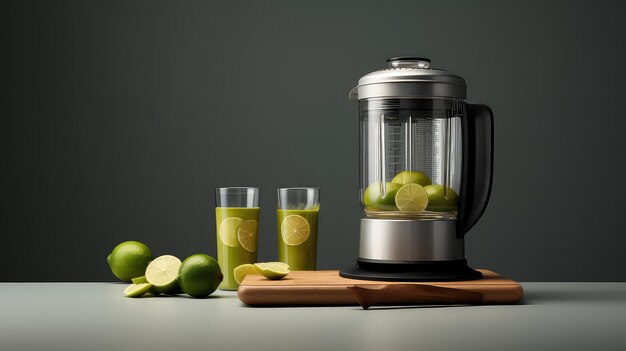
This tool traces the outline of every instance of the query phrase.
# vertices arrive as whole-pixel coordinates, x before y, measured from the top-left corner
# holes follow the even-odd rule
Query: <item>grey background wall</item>
[[[357,254],[360,211],[358,200],[358,126],[356,104],[346,97],[360,76],[384,66],[387,56],[416,55],[431,57],[434,65],[462,75],[468,82],[469,101],[489,103],[496,115],[495,179],[492,200],[482,220],[467,237],[467,255],[473,266],[490,268],[520,280],[595,281],[626,281],[626,237],[623,223],[626,193],[624,182],[626,64],[626,31],[623,22],[624,2],[532,1],[339,1],[157,2],[153,1],[17,2],[2,4],[2,168],[0,281],[85,281],[113,280],[104,259],[117,242],[133,239],[147,243],[156,254],[172,253],[181,257],[200,251],[215,255],[214,186],[253,185],[262,187],[259,260],[276,259],[275,187],[313,184],[323,189],[319,247],[319,269],[331,269],[351,265]]]

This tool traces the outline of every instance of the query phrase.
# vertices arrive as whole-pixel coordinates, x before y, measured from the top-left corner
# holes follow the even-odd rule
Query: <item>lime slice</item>
[[[219,230],[219,236],[222,242],[226,245],[232,247],[238,247],[238,240],[237,235],[239,227],[243,223],[243,219],[236,217],[228,217],[221,222]]]
[[[299,215],[289,215],[282,220],[281,227],[281,236],[286,245],[295,246],[302,244],[309,237],[310,231],[310,225],[308,221],[303,217]]]
[[[124,295],[128,297],[138,297],[142,296],[148,292],[149,292],[152,286],[152,284],[146,283],[142,283],[140,284],[132,284],[127,287],[124,291]]]
[[[146,269],[145,276],[148,283],[152,284],[154,291],[161,293],[165,293],[173,290],[178,287],[178,274],[181,262],[177,257],[170,255],[165,255],[158,257],[151,262]]]
[[[250,252],[256,252],[257,248],[257,234],[258,222],[255,220],[244,220],[239,227],[237,234],[238,241],[241,246],[246,250]]]
[[[131,280],[133,284],[139,284],[148,283],[145,276],[141,276],[141,277],[132,278]]]
[[[234,269],[233,272],[235,281],[239,284],[241,284],[246,275],[251,274],[257,274],[259,273],[253,264],[242,264]]]
[[[422,212],[426,208],[428,204],[428,195],[425,189],[420,185],[414,183],[410,183],[401,187],[397,192],[395,196],[395,201],[396,205],[401,212],[413,213],[417,214]]]
[[[267,263],[258,263],[254,264],[255,269],[256,267],[257,272],[261,274],[267,278],[272,280],[276,280],[284,278],[291,270],[284,268],[284,264],[276,264],[276,262],[269,262]]]

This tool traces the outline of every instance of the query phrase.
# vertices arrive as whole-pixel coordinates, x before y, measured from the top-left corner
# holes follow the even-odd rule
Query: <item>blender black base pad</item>
[[[469,267],[466,260],[415,262],[401,262],[357,259],[357,264],[348,269],[342,270],[338,273],[341,277],[354,279],[384,281],[426,282],[441,281],[456,281],[477,280],[482,278],[482,273]]]

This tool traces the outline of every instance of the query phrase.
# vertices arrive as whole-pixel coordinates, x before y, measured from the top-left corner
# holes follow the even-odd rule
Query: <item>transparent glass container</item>
[[[431,220],[457,219],[458,200],[461,195],[462,139],[461,120],[465,106],[465,100],[452,98],[372,98],[359,100],[361,167],[360,198],[366,216],[377,218],[403,218]],[[408,198],[421,196],[417,209],[406,207],[396,196],[400,190],[401,199],[406,199],[407,192],[400,189],[410,183],[417,184]],[[423,198],[423,190],[427,195],[428,202]],[[419,204],[426,206],[423,210]]]

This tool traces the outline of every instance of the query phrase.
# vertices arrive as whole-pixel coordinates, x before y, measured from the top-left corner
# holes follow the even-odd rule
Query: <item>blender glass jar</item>
[[[363,208],[368,217],[428,219],[456,219],[461,182],[462,150],[461,117],[463,113],[464,100],[455,98],[374,98],[359,99],[360,127],[361,171],[360,197]]]

